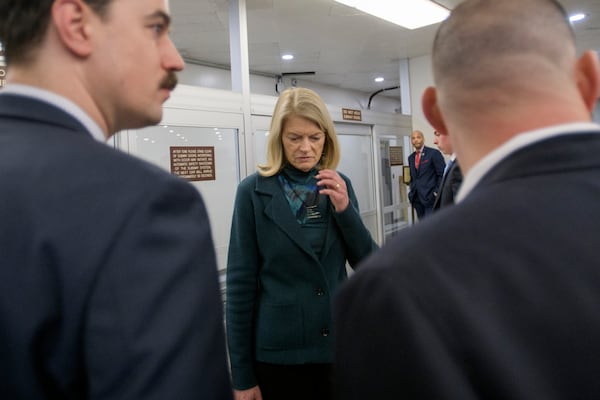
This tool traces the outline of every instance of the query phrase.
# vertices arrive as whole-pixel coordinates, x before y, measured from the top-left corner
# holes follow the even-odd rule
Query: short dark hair
[[[27,61],[35,47],[42,41],[47,30],[50,19],[51,11],[54,0],[2,0],[0,3],[0,41],[3,45],[7,66],[12,62],[18,63]],[[108,6],[113,0],[82,0],[88,4],[98,15],[105,16]]]

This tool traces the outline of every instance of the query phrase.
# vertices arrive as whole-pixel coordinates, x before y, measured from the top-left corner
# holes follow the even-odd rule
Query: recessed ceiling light
[[[384,80],[384,78],[382,77],[377,77],[373,80],[375,80],[375,82],[383,82]]]
[[[285,54],[280,57],[284,60],[291,60],[295,57],[291,54]]]
[[[340,3],[344,4],[393,23],[409,29],[414,29],[440,22],[447,18],[450,13],[448,9],[430,0],[354,0],[334,0]]]
[[[586,17],[586,15],[582,13],[578,13],[580,14],[576,14],[569,16],[569,20],[572,22],[576,22],[582,20]]]

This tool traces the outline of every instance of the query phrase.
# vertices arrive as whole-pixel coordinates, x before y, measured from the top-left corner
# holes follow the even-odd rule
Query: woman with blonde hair
[[[333,347],[331,331],[331,301],[338,287],[347,278],[346,261],[353,267],[377,247],[360,217],[356,197],[349,178],[336,171],[340,158],[340,150],[333,122],[323,101],[315,91],[303,88],[291,88],[281,94],[274,109],[267,148],[267,163],[258,166],[258,172],[243,180],[237,189],[228,255],[226,317],[231,368],[236,400],[331,399],[331,364],[333,360]]]

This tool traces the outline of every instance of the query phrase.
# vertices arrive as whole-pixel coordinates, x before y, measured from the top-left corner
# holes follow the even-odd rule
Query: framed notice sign
[[[362,121],[362,115],[361,110],[342,108],[342,114],[343,120],[360,121]]]
[[[0,88],[4,87],[5,85],[6,67],[2,65],[1,61],[0,64]]]
[[[410,184],[411,180],[410,171],[410,167],[408,166],[403,166],[403,174],[402,178],[404,183],[408,185]]]
[[[390,166],[394,166],[403,165],[403,150],[402,146],[390,146],[389,148],[390,162]]]
[[[171,173],[181,177],[189,181],[202,181],[215,180],[215,170],[214,147],[204,146],[188,146],[176,147],[170,146],[170,159]]]
[[[0,42],[0,88],[4,87],[5,85],[6,70],[6,66],[4,54],[4,51],[2,47],[2,44]]]

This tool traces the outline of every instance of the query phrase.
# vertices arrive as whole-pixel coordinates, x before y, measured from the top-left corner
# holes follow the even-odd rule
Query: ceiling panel
[[[246,0],[250,70],[275,76],[285,73],[304,71],[315,71],[314,75],[301,77],[304,79],[343,88],[371,93],[385,87],[395,86],[399,84],[398,60],[429,54],[437,25],[414,30],[405,29],[329,0]],[[173,40],[186,59],[209,65],[229,66],[228,0],[171,0],[171,11],[173,15]],[[588,18],[574,25],[579,50],[590,49],[600,50],[600,0],[562,0],[563,4],[569,13],[580,12],[588,14]],[[441,4],[452,9],[461,0],[436,0]],[[290,62],[282,61],[280,55],[288,52],[294,54],[296,58]],[[386,80],[381,83],[374,82],[375,76],[383,76]]]

